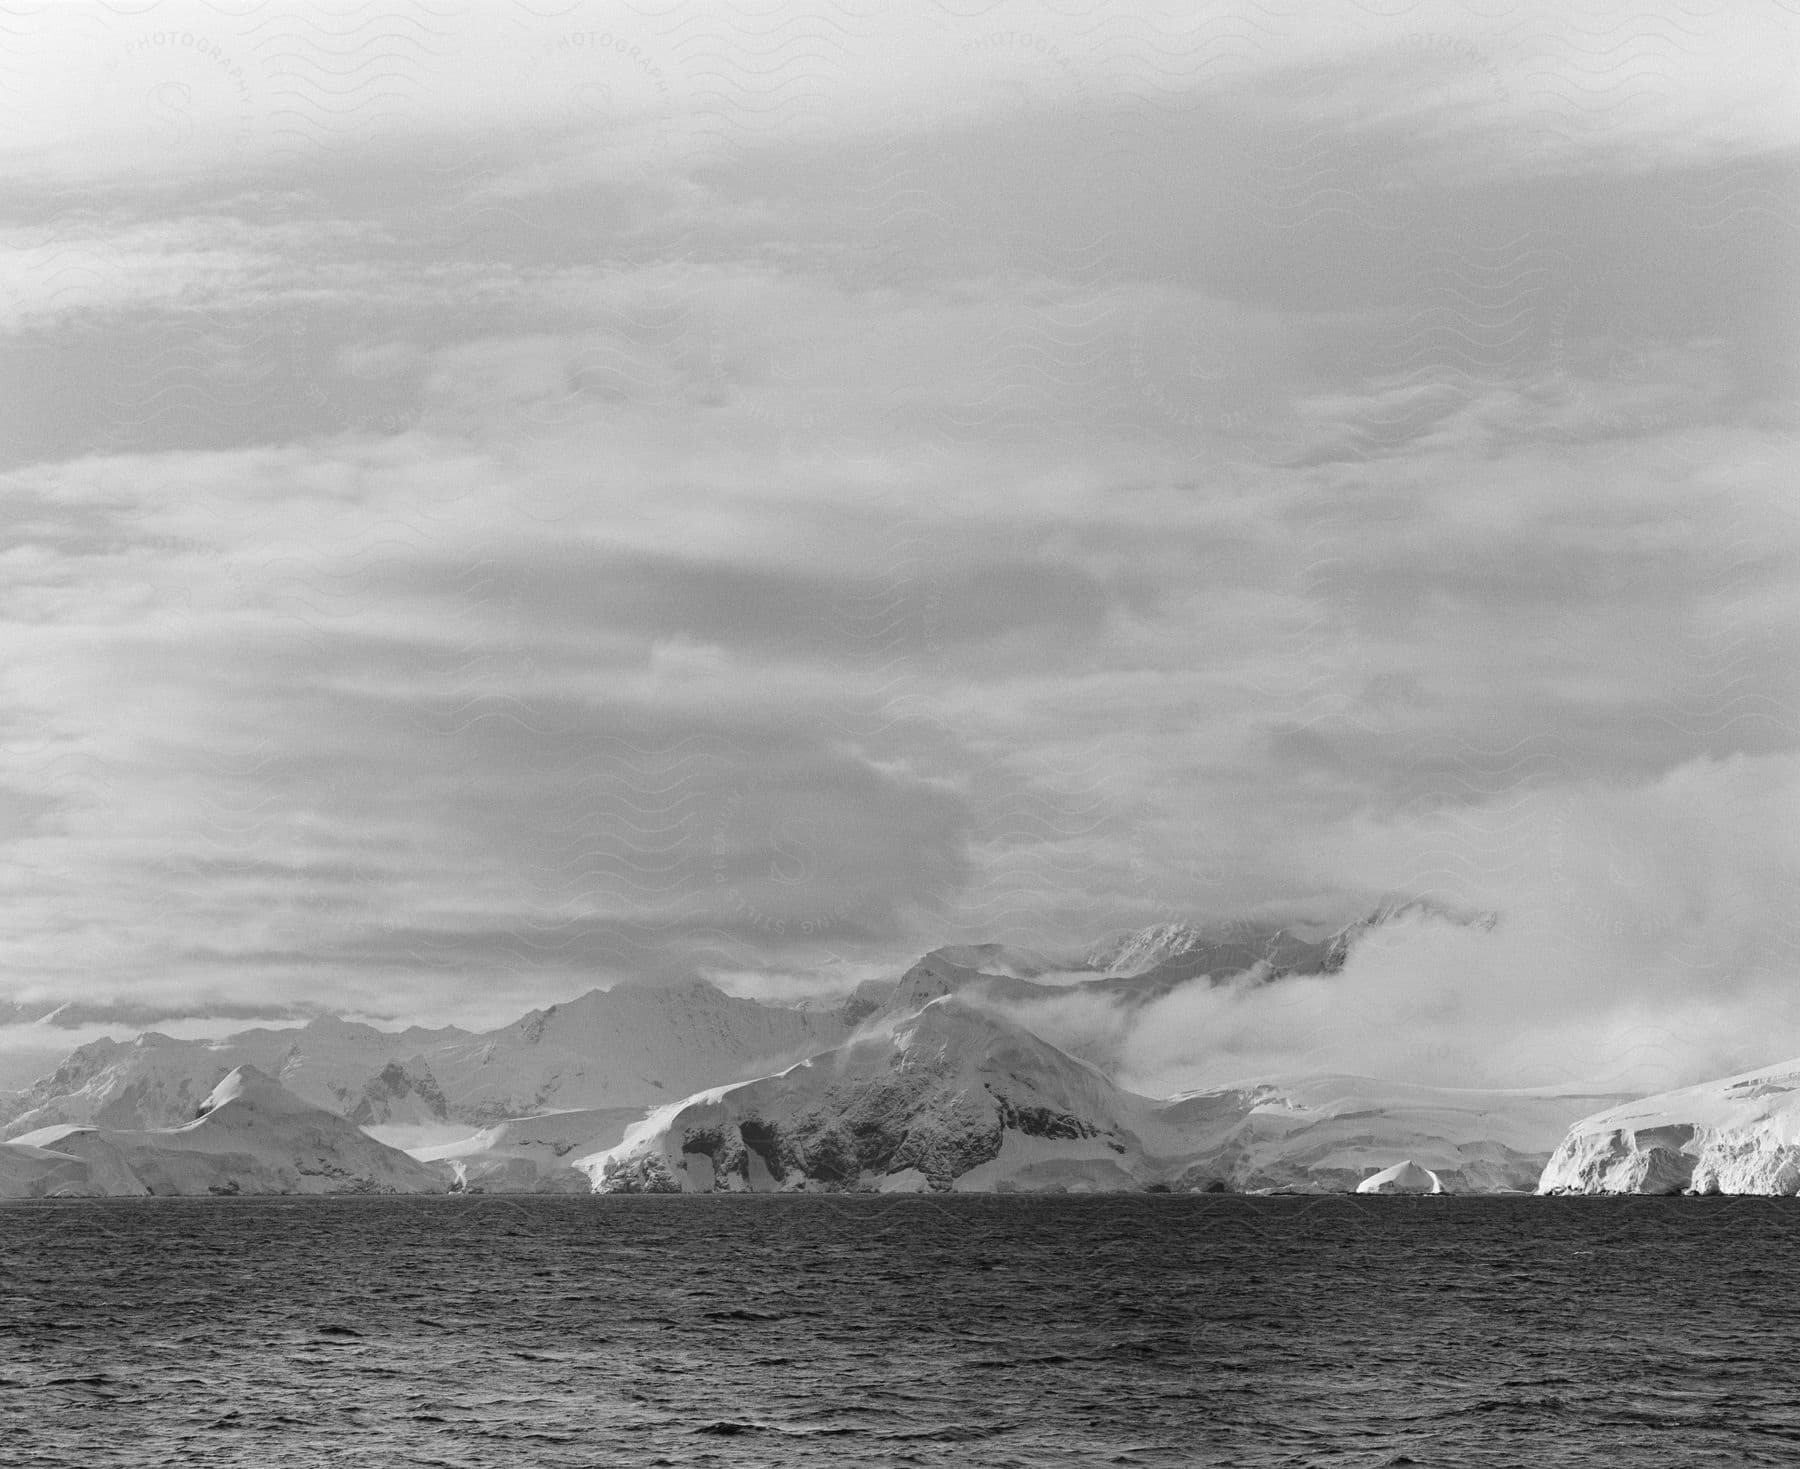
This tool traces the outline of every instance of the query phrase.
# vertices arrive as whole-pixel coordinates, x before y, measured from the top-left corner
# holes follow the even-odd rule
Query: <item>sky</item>
[[[1502,915],[1492,931],[1421,919],[1365,950],[1341,982],[1243,1002],[1185,991],[1129,1046],[1147,1080],[1310,1065],[1535,1086],[1578,1075],[1650,1085],[1800,1054],[1799,506],[1794,435],[1799,13],[1785,4],[1050,5],[373,4],[15,6],[0,63],[0,1002],[75,1001],[170,1028],[315,1010],[484,1025],[600,985],[704,975],[741,994],[828,997],[944,943],[993,939],[1063,953],[1115,930],[1174,920],[1339,924],[1393,894]]]

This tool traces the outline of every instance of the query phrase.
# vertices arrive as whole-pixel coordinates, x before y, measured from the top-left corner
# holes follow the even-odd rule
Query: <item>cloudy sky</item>
[[[327,1008],[480,1024],[620,978],[706,974],[745,994],[830,992],[942,942],[993,938],[1051,949],[1169,918],[1340,920],[1395,892],[1503,914],[1491,935],[1422,924],[1280,1016],[1186,1016],[1259,1056],[1343,1063],[1347,1044],[1413,1073],[1680,1075],[1800,1052],[1799,505],[1793,432],[1800,15],[1783,4],[1249,6],[610,4],[541,0],[468,8],[381,3],[350,9],[115,4],[9,10],[0,41],[0,1000],[78,999],[180,1018]]]

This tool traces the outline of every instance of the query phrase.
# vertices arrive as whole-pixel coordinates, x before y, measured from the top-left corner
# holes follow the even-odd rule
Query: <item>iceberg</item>
[[[1437,1174],[1409,1159],[1373,1174],[1357,1185],[1356,1192],[1360,1194],[1442,1194],[1447,1192]]]

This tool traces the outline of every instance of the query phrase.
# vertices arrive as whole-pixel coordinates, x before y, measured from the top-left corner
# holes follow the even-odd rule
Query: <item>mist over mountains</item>
[[[1256,1082],[1158,1100],[1132,1088],[1120,1027],[1188,987],[1253,992],[1302,981],[1332,982],[1367,933],[1426,911],[1392,906],[1338,930],[1308,935],[1277,927],[1169,925],[1114,937],[1071,959],[995,944],[945,946],[889,980],[866,982],[834,1006],[783,1007],[732,995],[706,980],[596,990],[481,1033],[453,1027],[388,1030],[324,1015],[297,1027],[256,1027],[218,1039],[182,1040],[157,1032],[87,1043],[0,1109],[4,1138],[111,1159],[122,1142],[189,1127],[227,1077],[250,1075],[305,1108],[408,1148],[449,1187],[562,1191],[811,1186],[908,1188],[1349,1187],[1402,1146],[1459,1187],[1527,1188],[1577,1105],[1564,1097],[1446,1097],[1434,1089],[1341,1074]],[[1431,921],[1483,924],[1489,919],[1429,911]]]
[[[781,1006],[731,994],[705,979],[598,989],[481,1032],[454,1026],[389,1030],[328,1015],[204,1040],[151,1032],[82,1044],[27,1090],[0,1097],[0,1195],[368,1191],[606,1192],[1048,1190],[1391,1191],[1412,1179],[1449,1192],[1658,1191],[1699,1180],[1705,1187],[1778,1192],[1796,1176],[1786,1131],[1792,1067],[1656,1097],[1570,1078],[1558,1086],[1438,1085],[1391,1072],[1319,1068],[1237,1075],[1208,1085],[1156,1090],[1141,1084],[1147,1035],[1168,1047],[1205,1048],[1208,1031],[1169,1035],[1170,1016],[1301,1005],[1314,986],[1355,986],[1369,947],[1422,934],[1492,936],[1497,916],[1396,902],[1338,929],[1165,924],[1112,937],[1068,957],[1002,944],[946,945],[888,979],[863,982],[836,1003]],[[1227,1044],[1211,1064],[1235,1064]]]
[[[1417,904],[1393,904],[1352,925],[1312,938],[1279,926],[1178,924],[1117,935],[1076,958],[1058,958],[1000,944],[952,945],[930,952],[894,979],[864,982],[838,1005],[779,1006],[735,996],[701,978],[673,984],[625,983],[527,1013],[509,1024],[479,1033],[455,1027],[389,1030],[332,1016],[315,1016],[299,1027],[254,1027],[216,1039],[178,1039],[150,1029],[128,1042],[105,1036],[76,1048],[59,1066],[0,1107],[0,1121],[10,1133],[56,1123],[159,1127],[184,1123],[219,1078],[238,1065],[256,1066],[301,1096],[365,1125],[486,1124],[548,1111],[652,1105],[825,1049],[874,1021],[911,1015],[933,1000],[954,994],[1054,1032],[1056,1043],[1103,1066],[1118,1063],[1115,1027],[1076,1025],[1071,1017],[1101,1010],[1125,1017],[1188,984],[1258,986],[1297,976],[1336,974],[1355,942],[1374,927],[1440,911]]]

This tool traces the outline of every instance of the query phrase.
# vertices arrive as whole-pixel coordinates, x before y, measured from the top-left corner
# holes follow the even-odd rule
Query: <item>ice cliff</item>
[[[1541,1173],[1539,1193],[1699,1193],[1785,1195],[1800,1193],[1800,1059],[1720,1080],[1653,1095],[1584,1117],[1572,1126]]]

